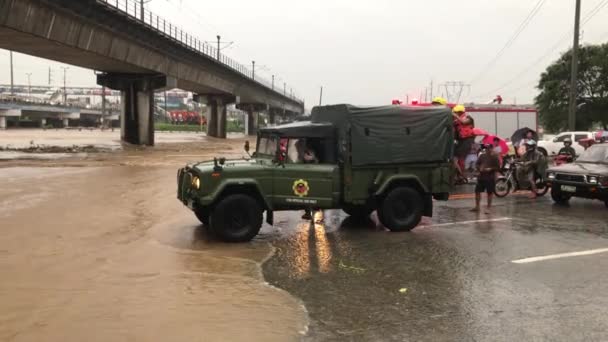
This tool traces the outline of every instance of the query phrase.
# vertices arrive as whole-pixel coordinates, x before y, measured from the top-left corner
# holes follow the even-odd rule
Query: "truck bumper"
[[[547,183],[552,187],[559,189],[560,192],[571,194],[573,197],[577,197],[591,199],[608,200],[608,187],[604,187],[599,185],[585,184],[571,182],[555,181],[551,181]]]

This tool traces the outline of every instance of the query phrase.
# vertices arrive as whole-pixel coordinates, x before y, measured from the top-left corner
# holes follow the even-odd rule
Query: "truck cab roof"
[[[276,135],[281,137],[298,138],[316,138],[333,137],[336,129],[332,123],[326,122],[301,121],[277,126],[261,128],[258,132],[262,135]]]

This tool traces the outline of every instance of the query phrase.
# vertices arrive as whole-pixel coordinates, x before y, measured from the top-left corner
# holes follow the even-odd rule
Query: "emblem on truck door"
[[[307,197],[310,189],[307,181],[306,181],[302,179],[299,179],[295,181],[294,182],[292,189],[293,189],[295,195],[301,197]]]

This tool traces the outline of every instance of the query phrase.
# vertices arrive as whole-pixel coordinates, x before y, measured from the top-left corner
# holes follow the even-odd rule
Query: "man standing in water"
[[[496,172],[498,172],[500,168],[500,164],[498,156],[494,151],[492,145],[482,145],[483,152],[479,157],[476,164],[479,174],[475,191],[475,207],[470,211],[475,212],[480,212],[481,193],[485,191],[487,194],[487,205],[486,214],[489,214],[491,210],[493,194],[495,189],[496,177]]]

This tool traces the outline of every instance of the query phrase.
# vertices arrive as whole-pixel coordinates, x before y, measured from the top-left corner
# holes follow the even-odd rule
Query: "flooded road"
[[[153,148],[123,146],[111,152],[75,154],[65,157],[13,159],[0,162],[0,275],[0,341],[508,341],[608,341],[608,212],[601,202],[573,199],[568,207],[553,205],[547,196],[532,202],[521,193],[498,199],[492,215],[469,213],[473,200],[468,188],[448,202],[436,202],[435,215],[410,233],[390,233],[379,225],[374,215],[364,222],[356,222],[337,209],[316,214],[314,223],[300,219],[302,212],[278,212],[273,227],[265,225],[252,243],[224,244],[209,236],[192,213],[176,199],[176,170],[188,161],[209,159],[218,156],[241,158],[244,139],[217,140],[200,137],[186,141],[176,139]]]
[[[570,207],[554,206],[548,197],[531,202],[523,195],[498,200],[494,213],[477,215],[468,211],[474,203],[471,196],[437,204],[434,219],[425,218],[423,225],[408,233],[390,233],[379,225],[375,217],[363,222],[354,221],[339,211],[325,211],[324,215],[318,214],[316,224],[305,223],[292,216],[282,216],[282,237],[273,240],[277,253],[263,266],[266,279],[272,284],[288,291],[303,300],[310,314],[311,322],[307,341],[608,341],[608,252],[608,213],[603,203],[573,199]],[[522,264],[512,262],[524,258],[576,251],[591,251],[596,254],[542,260]]]
[[[0,192],[0,275],[0,341],[250,341],[252,336],[261,341],[297,341],[306,327],[306,312],[298,300],[285,292],[267,285],[262,278],[260,265],[271,253],[272,247],[263,239],[250,244],[223,244],[209,238],[194,216],[175,197],[176,169],[187,161],[210,157],[210,151],[233,153],[242,145],[242,141],[208,141],[199,146],[174,145],[107,155],[96,155],[77,160],[35,161],[14,161],[1,164],[0,175],[3,182]]]

